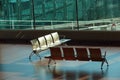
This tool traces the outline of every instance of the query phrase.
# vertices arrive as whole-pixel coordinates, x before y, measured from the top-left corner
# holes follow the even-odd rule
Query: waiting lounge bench
[[[31,57],[34,53],[35,54],[40,57],[39,53],[42,51],[47,50],[45,49],[49,49],[49,47],[53,47],[66,43],[68,41],[70,41],[70,39],[60,39],[59,36],[58,32],[54,32],[49,34],[48,34],[44,36],[39,37],[36,39],[34,39],[30,41],[32,45],[32,48],[33,50],[29,56],[29,59],[31,59]]]
[[[97,61],[102,62],[101,65],[101,70],[105,61],[108,67],[108,63],[106,57],[106,51],[105,53],[102,57],[102,54],[100,48],[89,48],[87,52],[87,48],[73,47],[66,46],[68,47],[66,47],[52,47],[50,48],[51,56],[50,56],[44,58],[49,58],[48,66],[51,64],[49,63],[53,60],[56,64],[55,60],[72,60],[87,61]],[[88,52],[89,50],[90,54],[89,56]]]

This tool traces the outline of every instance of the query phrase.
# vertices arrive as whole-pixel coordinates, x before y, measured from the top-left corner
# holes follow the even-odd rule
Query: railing
[[[54,29],[53,30],[57,29],[60,30],[58,29],[67,30],[65,29],[70,30],[78,30],[78,28],[75,26],[77,26],[77,22],[75,21],[62,21],[46,20],[37,20],[36,19],[35,24],[34,26],[33,24],[33,20],[0,20],[0,29],[12,29],[10,30],[19,29],[26,29],[24,30],[29,29],[27,30],[32,29],[34,29],[33,25],[34,27],[35,25],[35,29],[37,30],[41,30],[39,29],[44,30],[48,29],[50,30]],[[112,27],[113,22],[111,22],[111,19],[103,19],[101,20],[84,21],[79,21],[79,26],[79,30],[111,30],[111,25]],[[117,27],[117,30],[120,30],[120,20],[119,18],[115,18],[114,21]]]
[[[35,28],[38,29],[64,29],[65,28],[74,29],[74,28],[76,25],[75,26],[76,22],[77,21],[60,21],[46,20],[36,20],[35,23]],[[34,29],[33,20],[0,20],[0,29]]]

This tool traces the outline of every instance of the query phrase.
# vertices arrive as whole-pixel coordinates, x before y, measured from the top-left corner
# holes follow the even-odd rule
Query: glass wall
[[[57,29],[78,30],[120,30],[120,7],[120,0],[0,0],[0,29],[43,29]]]

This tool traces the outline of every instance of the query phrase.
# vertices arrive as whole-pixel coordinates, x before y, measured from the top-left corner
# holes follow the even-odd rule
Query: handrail
[[[36,29],[67,29],[76,30],[76,21],[66,21],[52,20],[36,20],[36,25],[35,23]],[[0,28],[7,29],[33,29],[33,20],[0,20]],[[110,27],[109,24],[112,24],[111,19],[100,19],[102,20],[98,20],[84,21],[79,21],[80,29],[78,30],[87,30],[91,29],[96,28]],[[119,26],[120,20],[119,18],[114,18],[114,22],[115,20],[117,24],[118,23]]]

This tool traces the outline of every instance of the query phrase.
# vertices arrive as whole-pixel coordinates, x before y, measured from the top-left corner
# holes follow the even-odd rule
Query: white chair
[[[40,49],[40,47],[39,43],[37,39],[34,39],[30,41],[32,45],[32,50],[33,50],[29,56],[29,59],[31,59],[31,56],[35,54],[39,57],[40,57],[41,60],[41,58],[38,53],[39,53]]]
[[[48,47],[53,47],[54,45],[53,40],[51,34],[47,34],[49,35],[45,35],[45,37],[47,44]]]
[[[40,50],[44,50],[49,48],[48,47],[44,36],[40,37],[39,36],[38,40],[40,44]]]
[[[51,35],[53,39],[54,45],[60,45],[61,44],[60,39],[58,33],[59,32],[53,32],[55,33],[51,33]]]

